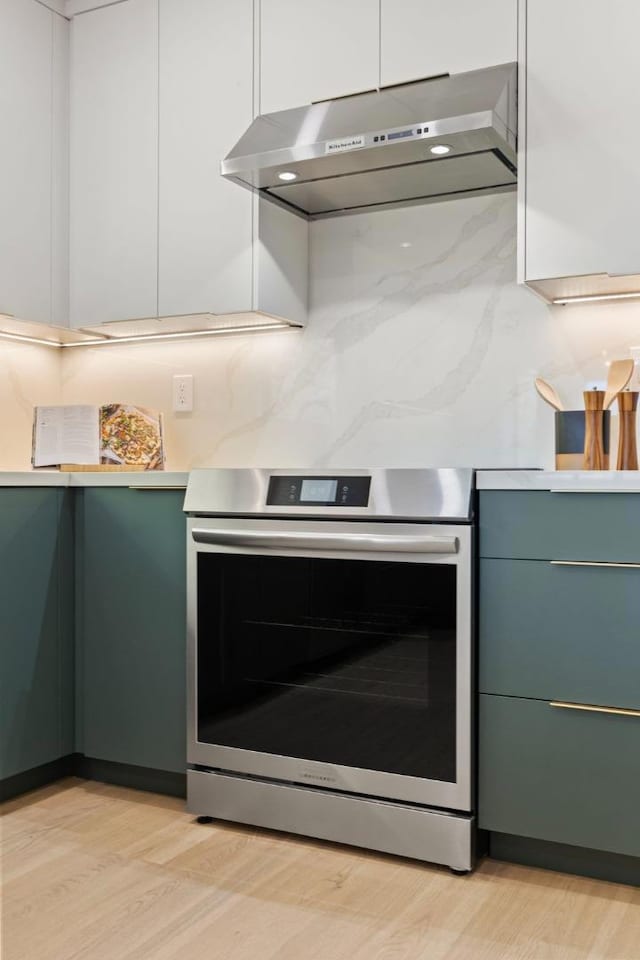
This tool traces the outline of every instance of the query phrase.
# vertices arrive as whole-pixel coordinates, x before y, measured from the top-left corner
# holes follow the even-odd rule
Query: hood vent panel
[[[394,205],[414,204],[459,196],[512,189],[516,182],[515,172],[498,151],[494,150],[445,159],[419,162],[306,182],[295,182],[271,188],[266,191],[310,218],[327,217],[356,210],[380,209]]]
[[[221,165],[222,175],[309,220],[365,210],[378,209],[514,188],[516,181],[516,65],[506,65],[416,83],[257,117]],[[444,144],[448,149],[447,155],[435,157],[430,149]]]

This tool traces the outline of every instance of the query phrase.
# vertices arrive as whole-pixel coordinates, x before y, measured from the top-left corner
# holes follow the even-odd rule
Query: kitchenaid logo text
[[[360,148],[365,145],[365,137],[361,135],[359,136],[353,136],[327,142],[325,146],[325,154],[344,151]]]
[[[307,779],[311,779],[319,781],[330,782],[336,782],[336,778],[328,776],[318,775],[313,774],[305,772],[302,772],[301,777]]]

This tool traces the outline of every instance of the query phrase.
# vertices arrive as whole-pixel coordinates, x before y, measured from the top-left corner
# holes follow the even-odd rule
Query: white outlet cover
[[[191,412],[193,409],[193,375],[187,374],[177,374],[173,376],[173,412],[180,413]]]

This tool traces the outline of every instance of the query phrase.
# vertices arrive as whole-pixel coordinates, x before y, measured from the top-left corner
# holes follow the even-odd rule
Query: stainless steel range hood
[[[309,219],[513,189],[516,182],[516,64],[510,63],[482,70],[417,82],[257,117],[220,166],[222,175]],[[441,152],[432,153],[433,147],[443,147]]]

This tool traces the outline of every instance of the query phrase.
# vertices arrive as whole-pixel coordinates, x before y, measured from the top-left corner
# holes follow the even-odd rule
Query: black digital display
[[[368,504],[371,479],[369,476],[270,476],[266,505],[286,506],[366,507]]]
[[[337,491],[337,480],[333,479],[304,479],[302,482],[300,496],[301,500],[305,502],[335,502]]]
[[[388,134],[388,140],[392,140],[404,138],[408,137],[413,135],[413,129],[409,129],[403,131],[393,132]]]

